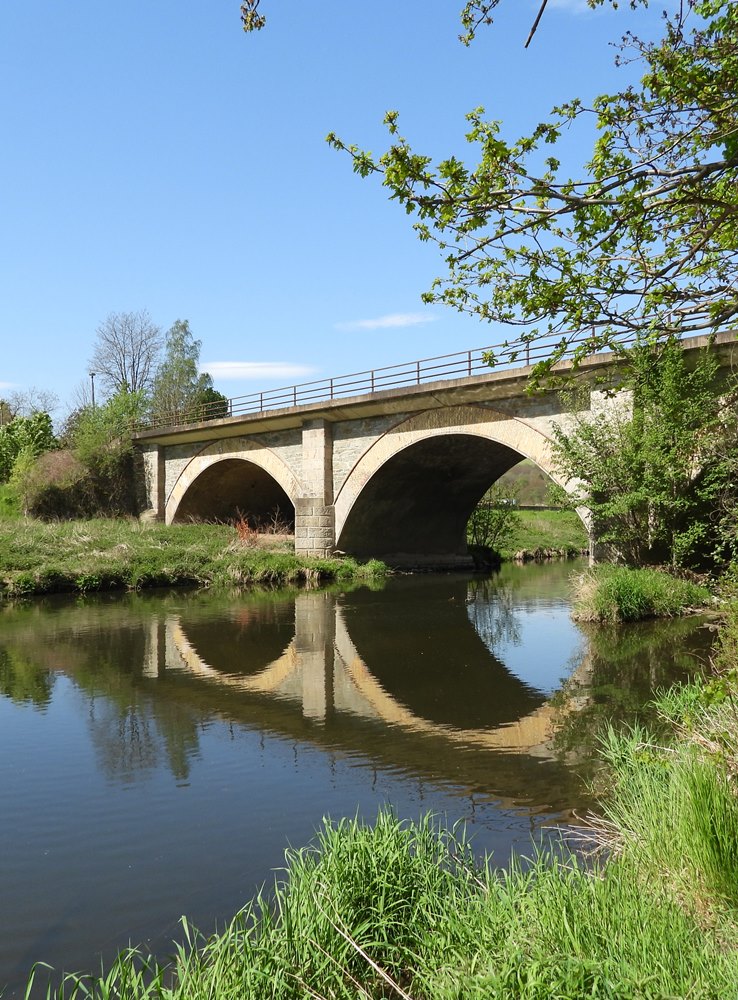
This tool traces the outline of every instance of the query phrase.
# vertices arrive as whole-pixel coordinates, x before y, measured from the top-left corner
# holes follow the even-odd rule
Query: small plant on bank
[[[250,522],[248,518],[239,512],[237,517],[233,523],[240,543],[245,546],[251,548],[258,546],[258,541],[259,533],[256,527]]]
[[[485,494],[472,513],[467,526],[467,538],[471,546],[487,549],[499,553],[502,548],[511,546],[514,540],[520,518],[517,508],[517,490],[513,487],[503,488],[495,483]]]

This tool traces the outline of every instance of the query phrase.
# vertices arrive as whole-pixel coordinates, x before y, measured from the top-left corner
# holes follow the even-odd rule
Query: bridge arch
[[[550,438],[531,423],[483,406],[469,405],[428,410],[412,415],[381,436],[355,463],[335,499],[336,540],[339,549],[359,556],[403,554],[463,556],[466,552],[465,530],[469,516],[489,485],[524,458],[530,459],[555,482],[567,489],[567,485],[554,465]],[[586,522],[586,512],[580,510],[580,516]]]
[[[181,471],[167,500],[165,512],[166,524],[191,518],[210,519],[227,519],[240,511],[257,519],[267,519],[275,508],[279,508],[281,519],[288,523],[294,522],[295,501],[299,494],[299,485],[289,466],[273,451],[246,438],[230,438],[210,443],[190,459]]]

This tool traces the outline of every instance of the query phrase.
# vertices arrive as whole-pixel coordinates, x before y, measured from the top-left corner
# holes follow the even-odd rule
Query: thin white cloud
[[[7,389],[11,389],[15,388],[15,384],[13,383],[0,381],[0,391]]]
[[[425,313],[394,313],[371,319],[358,320],[339,323],[335,324],[335,328],[342,331],[362,331],[369,330],[408,327],[435,321],[436,316]]]
[[[250,362],[228,361],[214,361],[201,364],[201,370],[208,373],[215,379],[244,381],[273,379],[288,380],[307,377],[315,373],[316,369],[311,366],[281,362]]]

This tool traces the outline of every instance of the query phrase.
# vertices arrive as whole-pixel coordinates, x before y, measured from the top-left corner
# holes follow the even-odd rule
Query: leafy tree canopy
[[[0,483],[7,482],[10,478],[19,456],[23,453],[30,459],[35,458],[57,446],[50,415],[44,412],[35,412],[31,416],[14,418],[11,422],[0,427]]]
[[[468,114],[467,156],[451,155],[435,164],[400,135],[397,111],[385,115],[391,145],[379,158],[331,134],[327,141],[351,155],[355,171],[364,177],[375,174],[413,217],[420,240],[436,242],[445,255],[446,271],[423,297],[428,302],[441,302],[488,321],[518,327],[523,343],[546,337],[553,346],[551,359],[539,365],[539,377],[564,353],[577,360],[599,348],[612,347],[639,336],[651,338],[735,329],[738,300],[738,5],[717,0],[694,0],[665,18],[663,38],[649,43],[628,32],[620,59],[640,60],[643,72],[640,82],[614,94],[601,94],[589,108],[576,98],[553,109],[531,134],[511,142],[503,138],[501,122],[488,120],[480,107]],[[562,131],[591,126],[593,121],[599,134],[579,176],[570,176],[553,153]],[[488,23],[495,2],[467,4],[462,17],[469,39],[480,24]],[[606,0],[589,0],[596,7]]]
[[[94,407],[90,406],[82,409],[76,415],[68,436],[69,442],[80,461],[88,468],[95,471],[102,471],[115,467],[125,455],[130,454],[132,450],[131,431],[146,418],[148,400],[143,390],[131,392],[123,388],[101,405]]]
[[[563,473],[579,485],[569,500],[570,505],[589,508],[595,540],[609,544],[615,555],[634,567],[653,562],[702,569],[726,562],[736,554],[738,496],[738,427],[735,414],[738,384],[734,375],[721,376],[718,361],[710,349],[701,352],[695,365],[690,367],[677,339],[671,337],[657,349],[641,346],[629,352],[623,388],[631,391],[632,407],[616,406],[592,420],[576,413],[567,425],[556,428],[556,460]]]
[[[193,337],[188,321],[177,320],[166,334],[165,358],[157,371],[154,381],[151,405],[153,418],[158,421],[178,421],[187,415],[192,415],[192,419],[197,419],[200,411],[204,417],[221,416],[227,411],[227,400],[213,388],[212,376],[199,370],[201,341]]]

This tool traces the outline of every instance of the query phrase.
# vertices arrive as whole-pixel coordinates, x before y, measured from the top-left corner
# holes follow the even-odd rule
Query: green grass
[[[636,729],[627,736],[610,734],[605,753],[614,783],[603,810],[610,829],[609,846],[629,858],[643,875],[669,885],[673,897],[688,900],[695,913],[707,914],[726,905],[735,909],[738,905],[738,801],[725,763],[708,759],[700,750],[699,743],[687,739],[666,749],[646,733]]]
[[[22,519],[13,521],[0,521],[0,596],[10,597],[66,591],[82,593],[99,590],[188,585],[218,587],[235,587],[257,584],[272,585],[313,580],[372,578],[384,572],[384,565],[374,560],[362,565],[351,559],[327,559],[299,557],[281,545],[271,550],[241,544],[234,529],[226,525],[191,524],[175,525],[143,525],[134,520],[112,519],[50,523]]]
[[[578,620],[612,624],[637,621],[650,618],[675,616],[706,605],[711,595],[706,588],[685,580],[679,579],[664,571],[653,569],[632,569],[607,565],[599,565],[588,570],[575,579],[573,617]]]
[[[577,555],[588,546],[588,535],[576,512],[563,510],[520,510],[514,535],[505,545],[501,554],[506,559],[510,559],[519,551],[534,553],[549,550],[556,550],[565,555]]]
[[[17,499],[14,493],[7,484],[0,484],[0,522],[4,520],[15,520],[21,517],[20,507]]]
[[[647,883],[627,858],[588,868],[571,857],[542,854],[527,866],[514,863],[505,871],[474,861],[467,842],[428,819],[406,824],[384,811],[372,828],[356,820],[324,825],[313,847],[288,853],[286,871],[273,896],[256,898],[224,931],[205,940],[185,922],[185,937],[168,968],[139,951],[128,951],[100,977],[68,977],[55,995],[70,998],[257,998],[408,998],[430,1000],[517,998],[532,1000],[595,998],[713,998],[734,996],[738,977],[738,953],[705,928],[657,880]]]

